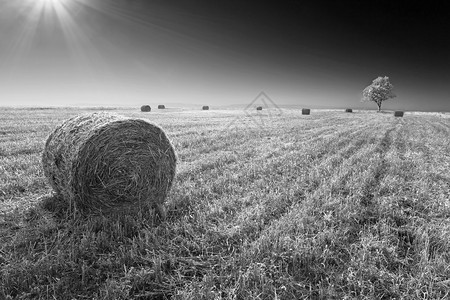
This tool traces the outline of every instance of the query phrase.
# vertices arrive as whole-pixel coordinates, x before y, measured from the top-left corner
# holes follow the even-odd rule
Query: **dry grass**
[[[162,222],[146,210],[133,216],[119,215],[114,219],[101,216],[66,217],[66,210],[51,195],[40,162],[46,136],[62,121],[82,112],[76,109],[60,110],[7,110],[1,115],[0,138],[0,298],[25,299],[447,299],[450,291],[450,193],[450,146],[448,142],[450,119],[431,114],[408,114],[408,118],[394,118],[389,114],[362,111],[357,114],[344,114],[340,111],[323,111],[302,119],[300,111],[288,109],[255,127],[254,117],[238,111],[221,111],[205,114],[198,110],[150,115],[153,121],[163,126],[178,153],[177,175],[167,199],[168,218]],[[142,113],[134,109],[117,111],[131,118],[142,117]],[[223,130],[224,126],[238,118],[231,130]]]

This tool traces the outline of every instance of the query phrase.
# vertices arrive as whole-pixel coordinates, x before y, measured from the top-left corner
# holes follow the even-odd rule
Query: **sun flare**
[[[45,3],[54,4],[64,2],[63,0],[38,0]]]
[[[41,4],[45,9],[45,7],[49,8],[52,8],[61,4],[62,4],[63,0],[38,0],[37,2]]]

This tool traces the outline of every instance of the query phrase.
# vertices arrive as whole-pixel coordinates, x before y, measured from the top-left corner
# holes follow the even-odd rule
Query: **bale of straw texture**
[[[404,112],[402,111],[395,111],[394,114],[395,117],[403,117],[404,116]]]
[[[204,106],[203,105],[202,110],[209,110],[209,106]]]
[[[156,208],[161,217],[165,218],[165,212],[163,204],[172,184],[176,170],[176,156],[173,146],[162,129],[156,125],[143,120],[128,118],[113,114],[103,113],[95,113],[73,117],[65,121],[54,130],[47,139],[42,158],[44,173],[54,190],[72,207],[83,212],[133,211],[144,208]]]
[[[149,112],[151,111],[151,107],[148,105],[144,105],[142,106],[141,107],[141,112]]]
[[[262,110],[262,108],[263,107],[259,106],[255,109],[258,110]]]
[[[309,115],[310,113],[310,109],[302,109],[302,114],[305,115]]]
[[[346,109],[345,112],[350,113],[354,112],[351,110],[353,109]]]
[[[158,109],[165,109],[165,105],[158,105]]]

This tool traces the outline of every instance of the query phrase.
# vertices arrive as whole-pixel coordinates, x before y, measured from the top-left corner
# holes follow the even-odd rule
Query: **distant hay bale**
[[[165,105],[158,105],[158,109],[165,109]]]
[[[259,110],[257,111],[264,109],[260,106],[259,106],[255,109],[257,110]]]
[[[305,115],[309,115],[310,113],[310,109],[302,109],[302,114]]]
[[[353,109],[346,109],[345,112],[350,113],[354,112],[351,110]]]
[[[209,106],[204,106],[203,105],[202,110],[209,110]]]
[[[103,113],[95,113],[86,115],[76,116],[65,121],[54,130],[47,139],[42,158],[44,173],[54,190],[58,194],[72,206],[81,211],[133,210],[148,207],[155,207],[162,217],[165,216],[163,205],[167,194],[172,185],[176,169],[176,155],[174,149],[163,130],[159,127],[144,120],[128,118],[113,114]]]
[[[402,111],[395,111],[394,114],[395,117],[403,117],[404,116],[404,112]]]
[[[151,107],[148,105],[144,105],[142,106],[141,107],[141,112],[149,112],[151,111]]]

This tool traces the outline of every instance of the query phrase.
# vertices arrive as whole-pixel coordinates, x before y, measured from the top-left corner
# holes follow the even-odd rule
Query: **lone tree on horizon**
[[[373,80],[372,84],[366,87],[363,91],[363,95],[362,102],[368,101],[372,101],[376,103],[378,107],[378,111],[381,111],[382,102],[397,96],[392,91],[394,86],[389,82],[389,77],[385,76],[386,77],[381,77],[381,76]]]

